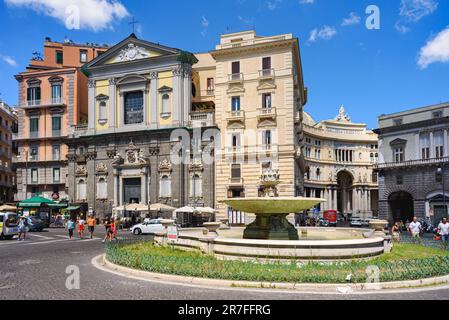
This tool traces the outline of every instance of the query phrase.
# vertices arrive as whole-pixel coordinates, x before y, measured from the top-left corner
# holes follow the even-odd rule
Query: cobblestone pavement
[[[51,229],[46,232],[30,234],[28,240],[23,242],[13,241],[0,241],[0,299],[129,299],[133,300],[140,299],[182,299],[226,300],[277,299],[371,299],[449,299],[449,289],[434,289],[430,291],[401,293],[360,295],[328,294],[310,294],[250,291],[246,290],[216,290],[156,283],[130,279],[98,270],[91,263],[92,258],[103,253],[105,247],[101,242],[101,229],[94,240],[68,240],[64,230]],[[66,268],[71,265],[78,266],[80,271],[80,290],[68,290],[65,285],[67,277]]]

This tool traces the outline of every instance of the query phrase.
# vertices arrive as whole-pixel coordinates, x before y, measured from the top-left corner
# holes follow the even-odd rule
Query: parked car
[[[10,240],[16,235],[18,234],[19,230],[17,223],[18,218],[16,213],[10,212],[0,212],[0,238]]]
[[[159,232],[163,232],[165,230],[164,226],[161,223],[161,219],[154,219],[150,220],[146,220],[142,223],[135,225],[129,229],[135,235],[147,234],[151,234]]]
[[[357,217],[353,217],[350,221],[350,226],[353,227],[362,227],[363,225],[363,220],[361,218]]]
[[[32,232],[42,232],[45,227],[43,220],[35,217],[32,217],[28,220],[30,220],[29,227],[29,231]]]

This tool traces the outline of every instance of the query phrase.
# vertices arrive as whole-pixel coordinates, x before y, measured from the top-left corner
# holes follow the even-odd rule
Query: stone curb
[[[398,282],[386,282],[378,284],[307,284],[285,283],[256,282],[246,281],[199,278],[165,274],[155,273],[125,267],[114,264],[108,261],[105,254],[92,258],[92,263],[97,267],[105,269],[108,271],[114,272],[126,277],[132,277],[152,281],[170,283],[174,285],[185,285],[218,289],[258,289],[285,290],[312,293],[333,293],[331,294],[340,293],[346,294],[355,293],[375,293],[381,291],[400,289],[404,291],[407,289],[428,289],[433,286],[440,286],[445,284],[449,284],[449,275],[440,277],[417,280],[404,281]]]

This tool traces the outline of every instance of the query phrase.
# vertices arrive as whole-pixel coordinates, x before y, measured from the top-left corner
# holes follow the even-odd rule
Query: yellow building
[[[341,213],[367,218],[378,214],[378,183],[377,174],[372,171],[378,159],[378,137],[373,131],[367,129],[365,124],[352,123],[342,106],[336,119],[315,122],[309,114],[305,112],[303,117],[304,143],[303,151],[306,163],[305,178],[305,196],[324,198],[328,201],[319,206],[320,211],[331,210],[336,210]]]
[[[195,55],[199,61],[194,67],[193,79],[197,78],[197,101],[213,101],[215,105],[215,122],[221,133],[220,147],[216,149],[217,154],[215,190],[215,205],[219,212],[219,216],[228,216],[231,224],[242,224],[245,220],[244,214],[236,212],[219,202],[227,197],[257,197],[263,194],[260,178],[264,170],[273,171],[279,174],[279,196],[291,196],[302,195],[303,175],[301,169],[301,135],[302,109],[307,100],[307,92],[304,86],[298,39],[289,34],[267,37],[256,36],[255,30],[221,35],[220,43],[209,53]]]

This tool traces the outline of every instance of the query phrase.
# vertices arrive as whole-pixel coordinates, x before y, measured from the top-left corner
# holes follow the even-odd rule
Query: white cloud
[[[359,24],[361,20],[361,17],[354,12],[351,12],[349,15],[349,17],[343,19],[342,24],[342,26],[348,26],[352,25]]]
[[[112,29],[113,22],[123,19],[129,16],[127,9],[117,0],[5,0],[5,3],[10,6],[21,7],[28,8],[56,19],[62,22],[70,29],[89,29],[94,31],[98,31],[106,29]],[[73,26],[73,20],[75,23]]]
[[[449,62],[449,25],[448,27],[436,35],[434,38],[430,39],[424,47],[422,47],[419,54],[418,65],[421,69],[425,69],[431,64],[439,62]]]
[[[7,55],[0,54],[0,60],[1,58],[4,62],[13,67],[16,67],[17,65],[17,63],[14,58],[11,57]]]
[[[404,34],[410,31],[408,25],[419,22],[423,18],[431,14],[437,10],[439,4],[437,0],[401,0],[400,7],[400,19],[395,25],[396,30],[401,33]]]
[[[265,3],[267,7],[270,11],[272,11],[278,8],[280,4],[281,4],[283,0],[269,0]]]
[[[337,33],[336,29],[333,27],[326,25],[322,27],[321,28],[321,29],[316,28],[311,31],[308,42],[315,42],[317,39],[328,40],[332,39]]]
[[[209,26],[209,22],[207,18],[204,16],[202,16],[201,23],[201,25],[205,28],[207,28]]]
[[[315,0],[299,0],[299,3],[302,4],[314,4]]]

